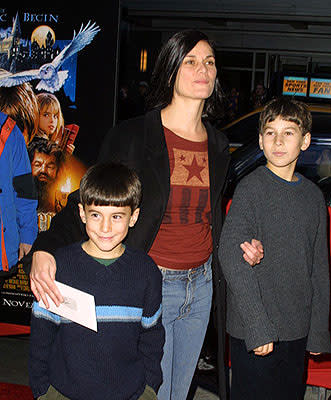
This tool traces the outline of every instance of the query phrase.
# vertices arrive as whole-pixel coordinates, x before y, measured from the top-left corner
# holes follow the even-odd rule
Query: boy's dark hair
[[[123,164],[115,163],[100,163],[89,168],[83,177],[80,184],[80,201],[83,206],[87,205],[106,206],[116,206],[121,207],[130,206],[132,213],[137,207],[138,209],[141,199],[141,183],[136,173]]]
[[[160,109],[164,108],[172,102],[174,87],[178,71],[185,57],[195,46],[200,41],[204,41],[208,43],[216,56],[215,46],[205,33],[195,30],[186,30],[174,34],[163,46],[157,59],[151,79],[150,86],[147,98],[147,109]],[[223,97],[219,80],[216,76],[214,90],[211,96],[204,103],[203,117],[219,117],[223,110]]]
[[[282,119],[296,123],[302,131],[302,136],[311,131],[312,125],[312,117],[307,105],[290,97],[284,97],[286,96],[274,98],[265,105],[263,110],[260,115],[259,122],[259,133],[262,134],[266,124],[273,121],[278,117],[282,118]]]

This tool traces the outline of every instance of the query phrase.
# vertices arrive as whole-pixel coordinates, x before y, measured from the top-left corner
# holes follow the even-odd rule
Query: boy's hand
[[[258,240],[254,239],[252,239],[251,243],[247,242],[247,241],[241,244],[240,246],[244,253],[243,256],[246,262],[253,266],[260,263],[264,255],[263,247],[262,243]]]
[[[46,293],[52,299],[54,303],[58,306],[64,301],[62,295],[57,287],[54,282],[55,278],[56,270],[56,262],[53,256],[49,253],[41,251],[37,251],[33,253],[32,264],[30,275],[30,279],[31,289],[37,300],[38,301],[42,299],[46,307],[49,308],[49,304],[47,300]]]
[[[264,356],[272,352],[273,350],[273,342],[271,342],[269,343],[258,347],[253,350],[255,354],[256,355],[260,356]]]
[[[317,356],[323,354],[320,352],[316,353],[314,352],[309,352],[310,355]]]

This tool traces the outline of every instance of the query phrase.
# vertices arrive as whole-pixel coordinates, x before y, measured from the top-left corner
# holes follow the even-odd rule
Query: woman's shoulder
[[[125,120],[123,120],[119,121],[115,128],[119,129],[126,128],[129,126],[136,126],[143,125],[145,117],[145,115],[139,115],[141,116],[136,116],[136,117]]]
[[[104,145],[108,145],[110,143],[115,139],[117,144],[120,145],[121,143],[125,144],[130,143],[132,146],[132,143],[142,142],[145,135],[146,131],[145,129],[146,125],[150,126],[154,124],[153,120],[156,120],[158,113],[155,109],[152,111],[146,113],[146,114],[118,122],[115,126],[110,129],[106,135]]]
[[[229,145],[229,141],[227,137],[224,132],[220,129],[218,129],[215,125],[210,122],[206,121],[207,122],[204,122],[207,129],[208,135],[208,136],[213,138],[215,141],[217,143],[223,147],[228,147]]]
[[[125,120],[120,121],[115,127],[114,129],[123,130],[127,132],[128,132],[128,128],[143,129],[146,123],[149,123],[159,116],[159,111],[157,110],[151,110],[139,116]]]

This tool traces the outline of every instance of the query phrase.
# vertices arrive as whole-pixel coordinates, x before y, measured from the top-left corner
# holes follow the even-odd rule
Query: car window
[[[317,183],[321,180],[327,178],[331,176],[331,150],[330,146],[325,146],[318,144],[312,143],[308,149],[300,154],[297,164],[296,170],[301,173],[308,178]]]
[[[330,113],[314,112],[312,112],[313,119],[312,128],[312,132],[315,132],[320,135],[323,134],[327,134],[330,138],[331,115]]]
[[[258,128],[259,112],[250,116],[239,121],[235,124],[223,130],[226,135],[231,143],[239,143],[244,144],[248,142],[258,135]]]

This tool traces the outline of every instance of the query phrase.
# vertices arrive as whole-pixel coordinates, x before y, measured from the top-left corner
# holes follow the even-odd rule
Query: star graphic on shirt
[[[201,176],[201,171],[206,167],[202,166],[199,166],[197,162],[196,158],[194,155],[191,165],[182,165],[188,170],[189,174],[187,178],[187,182],[193,177],[195,176],[196,177],[202,182],[203,182],[203,180]]]

